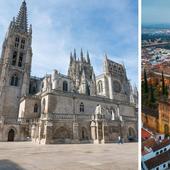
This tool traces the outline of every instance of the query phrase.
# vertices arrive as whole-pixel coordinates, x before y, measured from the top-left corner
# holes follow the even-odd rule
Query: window
[[[18,82],[19,80],[17,75],[15,73],[11,78],[11,80],[10,85],[13,86],[18,86]]]
[[[159,167],[157,167],[156,170],[159,170]]]
[[[36,86],[34,85],[32,89],[32,92],[35,93],[36,93]]]
[[[80,105],[80,112],[84,112],[84,104],[82,102]]]
[[[63,83],[63,91],[66,91],[64,92],[68,91],[68,84],[65,80]]]
[[[38,111],[38,105],[36,103],[34,106],[34,112],[37,113]]]
[[[24,49],[25,47],[25,39],[22,39],[21,42],[21,49]]]
[[[18,38],[20,37],[16,37],[15,40],[15,47],[18,48],[20,39]]]
[[[164,150],[160,150],[160,155],[163,151]]]
[[[86,80],[86,93],[89,97],[90,95],[90,84],[89,86]]]
[[[18,52],[14,51],[12,61],[12,65],[15,66],[17,61],[17,53]]]
[[[164,153],[167,149],[166,147],[164,150]]]
[[[21,67],[22,67],[23,55],[23,53],[20,53],[19,57],[18,66]]]
[[[103,85],[101,79],[98,83],[98,91],[99,93],[103,92]]]
[[[160,152],[156,152],[156,155],[160,154],[158,153]]]
[[[164,164],[163,166],[165,169],[166,165],[166,164]]]

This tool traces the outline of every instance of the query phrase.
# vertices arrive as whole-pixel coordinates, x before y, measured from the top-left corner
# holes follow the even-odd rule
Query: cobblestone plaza
[[[30,142],[17,142],[11,143],[0,143],[0,170],[60,170],[137,170],[137,163],[138,159],[137,154],[137,143],[114,144],[103,144],[99,145],[89,144],[77,144],[69,145],[65,144],[59,145],[42,145],[34,144]]]

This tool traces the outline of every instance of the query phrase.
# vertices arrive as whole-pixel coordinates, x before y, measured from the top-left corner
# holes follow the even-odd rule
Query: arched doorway
[[[88,140],[88,134],[86,128],[83,127],[81,131],[81,139],[84,140]]]
[[[8,133],[8,141],[11,141],[9,142],[14,141],[15,136],[15,132],[12,128]]]
[[[55,130],[53,135],[53,139],[55,143],[66,143],[66,141],[71,140],[71,136],[72,136],[71,132],[68,128],[64,127],[61,127]]]
[[[128,132],[128,139],[130,142],[134,142],[136,139],[135,130],[131,127],[129,127]]]
[[[85,139],[85,132],[83,128],[82,133],[82,139]]]

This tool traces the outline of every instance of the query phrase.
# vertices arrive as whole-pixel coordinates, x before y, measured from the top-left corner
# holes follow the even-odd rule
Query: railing
[[[5,124],[19,124],[17,125],[22,124],[30,124],[35,123],[39,121],[39,119],[35,118],[37,119],[33,119],[29,118],[30,119],[26,118],[17,118],[19,119],[15,118],[2,118],[4,119],[0,119],[1,124],[3,122]]]
[[[50,113],[46,118],[49,118],[55,120],[76,120],[74,119],[78,120],[82,120],[80,119],[87,120],[91,120],[92,114],[75,114],[61,113]],[[45,114],[44,117],[45,118]]]
[[[122,116],[122,119],[125,121],[137,121],[137,118],[135,117],[126,116]]]
[[[53,120],[64,119],[70,119],[68,120],[73,119],[73,114],[52,114],[52,118]]]
[[[45,114],[41,116],[42,119],[45,118],[53,120],[85,120],[89,121],[92,120],[92,115],[93,115],[95,114],[90,113],[92,114],[77,114],[61,113],[51,113],[49,114],[48,112],[48,115]],[[137,118],[136,117],[128,116],[122,116],[122,119],[125,121],[137,121]],[[105,119],[105,116],[107,115],[95,115],[95,117],[96,118],[96,116],[101,116],[96,119],[100,119]]]
[[[94,114],[75,114],[59,113],[52,113],[48,114],[42,114],[41,117],[41,119],[50,119],[55,121],[70,120],[78,120],[91,121],[92,119],[92,115]],[[2,121],[0,118],[0,122],[4,122],[6,124],[31,124],[38,123],[40,119],[40,118],[33,118],[35,119],[27,118],[17,118],[19,119],[13,118],[9,118],[5,119],[5,117]],[[135,117],[126,116],[122,116],[123,121],[137,121],[137,118]],[[103,116],[101,117],[102,118],[98,117],[98,119],[105,119],[105,115],[94,115],[96,116]]]
[[[31,124],[39,122],[39,118],[33,118],[35,119],[28,118],[30,119],[26,118],[28,119],[24,118],[18,118],[17,122],[18,120],[18,123],[23,124]]]

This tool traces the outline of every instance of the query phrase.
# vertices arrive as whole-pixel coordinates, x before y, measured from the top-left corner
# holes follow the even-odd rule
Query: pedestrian
[[[118,137],[118,143],[119,145],[121,141],[121,137],[119,135]]]

